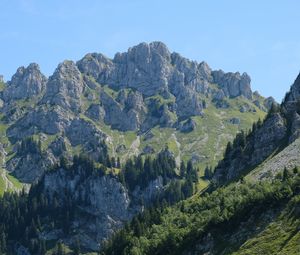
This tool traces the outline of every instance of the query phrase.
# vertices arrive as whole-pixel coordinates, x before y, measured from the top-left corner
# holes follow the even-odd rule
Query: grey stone
[[[104,108],[99,104],[91,104],[90,106],[85,113],[85,115],[95,121],[97,121],[104,120],[105,112]]]
[[[70,234],[64,236],[64,243],[74,244],[78,238],[84,241],[80,244],[85,248],[90,249],[95,251],[99,249],[104,241],[123,226],[125,222],[129,221],[133,216],[142,211],[144,207],[141,203],[143,200],[145,205],[149,205],[166,187],[161,176],[149,183],[146,187],[142,189],[138,186],[131,193],[120,183],[116,177],[108,175],[104,176],[93,176],[86,178],[81,178],[79,173],[75,175],[63,169],[47,172],[43,180],[43,192],[51,201],[56,193],[61,194],[58,198],[58,203],[63,203],[66,193],[70,194],[72,201],[76,203],[81,212],[80,216],[75,216],[72,222]]]
[[[112,88],[119,90],[123,88],[131,88],[137,90],[145,97],[161,94],[165,98],[170,98],[171,94],[175,95],[176,102],[174,108],[179,118],[182,119],[203,114],[202,110],[206,104],[202,105],[202,100],[199,99],[199,95],[207,95],[213,91],[210,87],[210,83],[218,83],[220,89],[215,96],[220,100],[226,97],[230,97],[243,96],[249,99],[253,98],[250,83],[250,77],[245,73],[241,75],[238,73],[225,73],[222,71],[212,71],[208,65],[204,62],[198,63],[185,58],[176,53],[170,53],[166,46],[160,42],[154,42],[149,44],[142,43],[129,49],[124,53],[117,53],[112,61],[99,53],[88,54],[81,60],[77,62],[77,66],[84,75],[93,77],[101,84],[107,84]],[[127,122],[124,128],[120,127],[119,120],[113,121],[115,116],[118,120],[120,116],[124,117],[119,108],[123,108],[125,92],[116,100],[122,107],[113,104],[116,113],[114,117],[110,118],[110,113],[106,114],[106,123],[117,129],[126,130],[138,129],[141,125],[141,121],[133,120],[133,124],[129,128]],[[147,122],[142,126],[149,128],[154,125],[157,125],[157,121],[152,118],[147,118]],[[225,103],[221,104],[219,102],[219,107],[223,108],[228,106]],[[136,112],[131,112],[130,117],[136,116]]]
[[[99,138],[103,140],[104,139],[106,138],[106,135],[99,130],[91,123],[82,119],[78,118],[77,118],[73,120],[72,120],[71,124],[66,128],[66,136],[70,141],[72,146],[75,146],[84,144],[89,141]]]
[[[67,142],[65,138],[60,136],[61,137],[56,138],[49,146],[49,148],[53,154],[54,156],[59,157],[65,154],[65,153],[67,149]]]
[[[89,76],[91,76],[96,80],[98,79],[99,75],[103,73],[107,70],[111,68],[113,65],[112,61],[103,55],[101,54],[96,53],[92,53],[84,56],[84,58],[77,62],[77,65],[80,71],[85,74]]]
[[[8,138],[13,142],[20,140],[27,136],[31,136],[40,132],[51,135],[56,134],[63,131],[70,123],[71,119],[70,115],[63,109],[61,107],[57,106],[49,108],[45,106],[43,106],[32,112],[28,112],[25,116],[21,118],[15,123],[8,128],[7,133]]]
[[[274,98],[273,97],[269,97],[265,99],[264,102],[264,107],[268,110],[270,110],[273,104],[277,104]]]
[[[23,67],[19,67],[17,71],[13,76],[10,82],[8,82],[6,87],[3,92],[3,99],[6,103],[12,100],[24,99],[28,99],[40,95],[44,91],[47,80],[47,78],[42,74],[38,65],[32,62],[27,68]]]
[[[239,72],[235,73],[224,73],[224,72],[220,70],[218,71],[213,71],[212,74],[214,83],[217,83],[222,89],[227,96],[232,97],[243,96],[249,99],[252,99],[252,93],[250,84],[251,80],[247,73],[243,73],[241,76]]]
[[[48,170],[50,166],[52,166],[56,161],[49,153],[45,153],[37,154],[29,153],[25,155],[18,155],[9,160],[6,164],[6,168],[9,172],[13,172],[16,177],[22,182],[31,184],[37,181],[42,177],[46,170]]]
[[[241,122],[239,118],[234,117],[229,120],[230,123],[235,125],[239,125]]]
[[[296,112],[294,112],[292,120],[291,130],[291,134],[289,139],[289,143],[292,143],[293,142],[300,137],[300,115]]]
[[[193,119],[189,118],[189,119],[185,121],[180,123],[178,128],[181,132],[185,133],[192,132],[196,127],[196,123]]]
[[[118,100],[121,102],[118,102],[109,95],[103,91],[100,97],[101,102],[105,111],[104,119],[105,123],[112,126],[112,128],[118,129],[123,131],[132,130],[137,130],[141,125],[145,117],[146,109],[143,100],[142,95],[138,92],[129,92],[125,97],[123,101],[120,98],[120,94],[124,94],[121,90],[119,93]]]
[[[50,77],[46,87],[46,91],[41,103],[46,103],[52,105],[58,105],[64,108],[72,110],[77,112],[80,110],[81,102],[80,97],[82,93],[84,88],[84,84],[82,76],[80,72],[74,62],[70,61],[65,61],[59,65],[52,76]]]

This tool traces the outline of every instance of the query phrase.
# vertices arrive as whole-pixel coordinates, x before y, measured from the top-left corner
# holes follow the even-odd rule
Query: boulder
[[[239,118],[234,117],[230,119],[229,122],[234,125],[239,125],[241,122]]]
[[[180,131],[181,132],[185,133],[192,132],[196,127],[196,123],[193,119],[189,118],[189,119],[185,121],[180,123],[178,128]]]

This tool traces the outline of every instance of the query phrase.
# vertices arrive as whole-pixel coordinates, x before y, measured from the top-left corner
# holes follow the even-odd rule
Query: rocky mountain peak
[[[249,75],[247,73],[243,73],[242,76],[239,72],[233,73],[232,72],[226,73],[221,70],[217,71],[213,71],[212,74],[214,81],[214,83],[217,83],[223,90],[226,96],[232,97],[236,97],[241,95],[249,99],[252,99],[252,92],[250,82],[251,84],[251,79]]]
[[[78,69],[83,73],[91,76],[95,79],[97,80],[99,75],[100,74],[105,70],[110,68],[113,64],[111,60],[102,54],[100,53],[89,53],[84,56],[81,60],[77,62]]]
[[[151,48],[157,51],[157,53],[161,55],[163,57],[168,59],[169,57],[170,59],[170,54],[171,54],[169,50],[166,45],[162,42],[158,41],[154,41],[149,44],[150,48]]]
[[[143,62],[150,63],[154,60],[155,56],[159,57],[163,60],[169,61],[170,60],[170,56],[171,54],[167,47],[164,43],[156,41],[157,42],[146,43],[144,42],[137,45],[128,49],[128,51],[124,53],[118,53],[115,55],[114,62],[118,62],[122,56],[130,59],[138,64]]]
[[[41,72],[38,64],[32,63],[27,67],[22,66],[18,68],[16,73],[12,77],[11,81],[9,82],[7,87],[3,93],[3,97],[4,101],[9,101],[13,100],[30,98],[38,95],[44,90],[47,79]]]
[[[285,103],[288,104],[296,103],[296,102],[300,100],[300,72],[296,79],[291,88],[285,99]]]
[[[27,84],[35,84],[34,81],[42,80],[43,88],[34,100],[5,104],[0,110],[5,118],[7,127],[6,136],[11,144],[15,145],[28,136],[39,136],[42,143],[47,140],[47,150],[51,156],[51,162],[57,162],[59,153],[63,153],[69,156],[79,148],[82,153],[88,153],[92,158],[97,159],[101,150],[101,141],[106,138],[111,150],[125,159],[132,155],[137,155],[142,152],[151,152],[157,150],[154,145],[164,143],[155,132],[158,127],[164,135],[164,128],[168,128],[175,133],[168,139],[175,142],[177,150],[188,151],[184,148],[186,141],[180,141],[182,132],[190,133],[197,132],[206,126],[205,120],[212,116],[221,125],[225,126],[234,124],[250,125],[250,114],[252,119],[257,112],[262,113],[266,111],[271,100],[264,102],[264,98],[258,95],[253,95],[250,86],[250,77],[245,73],[226,73],[222,71],[212,71],[206,62],[199,62],[188,59],[175,52],[171,53],[164,43],[156,42],[139,44],[131,48],[126,52],[116,54],[114,58],[110,59],[99,53],[89,53],[76,63],[67,60],[59,64],[53,74],[48,80],[40,73],[38,65],[32,64],[27,67],[20,67],[10,83],[0,94],[1,100],[4,95],[10,95]],[[40,170],[38,162],[41,158],[20,161],[17,155],[7,169],[17,169],[21,173],[26,173],[27,169],[31,169],[32,181],[36,172],[44,172],[46,167]],[[245,114],[245,118],[238,116],[234,119],[230,116],[220,118],[211,112],[217,113],[221,107],[225,113],[229,107],[234,107],[241,116]],[[188,149],[201,164],[209,158],[209,154],[202,157],[201,152],[196,151],[197,146]],[[236,105],[230,97],[237,97],[242,95],[250,100],[236,99],[242,105]],[[53,136],[59,136],[66,140],[66,147],[61,140],[53,140]],[[109,129],[112,129],[123,138],[119,139],[110,133]],[[131,131],[137,138],[131,141],[131,136],[126,131]],[[130,152],[126,154],[116,148],[124,148]],[[143,145],[149,145],[145,151]],[[201,144],[199,139],[195,144]],[[177,159],[179,163],[181,155]],[[19,177],[24,178],[20,173]]]
[[[91,76],[101,84],[106,84],[115,89],[130,88],[137,90],[147,97],[157,94],[166,94],[170,93],[176,96],[180,94],[207,93],[210,83],[216,83],[224,92],[224,96],[231,97],[243,96],[252,100],[251,79],[246,73],[226,73],[222,71],[212,71],[208,64],[204,62],[199,63],[188,59],[175,52],[171,53],[165,44],[161,42],[155,42],[147,43],[143,42],[133,47],[129,48],[127,52],[117,53],[112,60],[100,54],[95,53],[91,54],[87,54],[84,58],[77,62],[77,66],[82,73]],[[187,92],[187,89],[192,91]]]
[[[103,74],[98,79],[100,83],[104,83],[116,88],[130,87],[136,89],[146,96],[150,96],[166,90],[168,86],[168,80],[171,72],[170,63],[170,52],[164,44],[158,42],[154,42],[149,44],[145,43],[138,44],[138,45],[128,49],[128,51],[123,53],[117,53],[113,60],[114,66],[110,68]]]
[[[211,72],[212,72],[211,68],[210,67],[206,62],[202,61],[198,66],[198,69],[202,77],[206,79],[211,82],[212,80]]]
[[[80,95],[82,94],[84,86],[82,77],[81,73],[74,62],[65,60],[63,63],[59,64],[54,73],[49,79],[46,87],[46,91],[42,101],[44,103],[48,103],[52,105],[58,105],[78,112],[80,105]]]

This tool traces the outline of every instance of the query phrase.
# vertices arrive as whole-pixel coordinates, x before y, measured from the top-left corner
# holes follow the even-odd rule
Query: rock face
[[[88,54],[84,56],[84,58],[77,62],[77,65],[80,71],[85,74],[89,76],[91,76],[95,79],[98,79],[99,75],[104,75],[104,72],[112,67],[113,65],[112,61],[103,55],[102,54],[92,53],[93,54]]]
[[[251,80],[247,73],[243,73],[241,76],[239,72],[235,73],[224,73],[224,72],[220,70],[221,71],[216,71],[212,72],[213,79],[215,83],[219,84],[226,96],[232,97],[236,97],[241,95],[249,99],[252,99],[252,93],[250,85]]]
[[[97,130],[95,126],[94,126],[90,123],[82,119],[74,119],[71,123],[66,129],[66,136],[69,140],[72,146],[82,145],[92,140],[103,139],[105,138],[105,136],[101,131]]]
[[[222,71],[212,71],[208,65],[204,62],[198,63],[187,59],[181,56],[177,53],[170,53],[166,46],[160,42],[154,42],[149,44],[143,43],[131,48],[127,52],[116,54],[113,61],[100,54],[89,54],[79,61],[77,63],[78,68],[84,75],[91,76],[101,84],[106,84],[115,90],[119,90],[125,88],[130,88],[138,91],[145,97],[153,96],[158,94],[167,99],[171,94],[175,96],[176,100],[176,113],[179,118],[187,118],[191,116],[202,115],[203,103],[200,97],[212,92],[210,88],[210,83],[216,83],[219,87],[219,98],[221,90],[224,97],[232,97],[243,96],[251,100],[252,98],[252,93],[250,85],[251,80],[249,76],[245,73],[241,75],[238,73],[225,73]],[[103,98],[104,101],[108,98]]]
[[[76,216],[71,225],[71,230],[69,235],[64,237],[65,242],[74,245],[79,238],[82,247],[86,249],[97,251],[102,243],[116,231],[122,227],[124,223],[128,221],[135,215],[143,209],[141,202],[143,200],[145,204],[151,203],[164,189],[163,179],[160,177],[150,183],[143,189],[137,188],[131,193],[121,184],[117,178],[109,175],[101,176],[93,176],[86,178],[84,177],[84,169],[82,169],[82,174],[72,174],[62,168],[57,170],[47,173],[42,180],[41,184],[43,194],[51,201],[56,197],[59,203],[64,203],[67,196],[80,208],[80,216]],[[45,230],[40,236],[45,238],[52,233],[61,233],[60,228],[49,233]],[[53,239],[59,238],[59,235],[54,235]],[[57,198],[56,194],[60,194]]]
[[[289,141],[291,143],[295,141],[296,139],[300,137],[300,116],[296,111],[293,116],[293,118],[291,128],[291,135]]]
[[[99,121],[104,119],[105,115],[105,111],[103,107],[99,104],[91,104],[91,105],[87,110],[85,114],[88,117],[95,121]]]
[[[142,123],[145,118],[146,108],[143,101],[142,95],[138,92],[130,92],[127,96],[125,92],[126,91],[122,90],[118,93],[118,97],[115,99],[103,91],[100,98],[105,112],[104,119],[105,123],[119,130],[125,131],[130,130],[138,130]]]
[[[69,242],[74,244],[79,237],[83,247],[93,250],[98,250],[101,243],[115,231],[121,227],[124,223],[133,217],[133,215],[137,213],[138,209],[131,206],[128,191],[116,180],[118,179],[107,176],[86,179],[82,182],[79,175],[71,176],[63,169],[45,175],[43,182],[43,192],[52,200],[56,193],[63,195],[58,197],[61,204],[64,200],[64,194],[72,194],[71,200],[76,203],[81,207],[82,215],[74,220],[73,227],[80,230],[77,234],[69,236]]]
[[[33,183],[43,176],[45,170],[50,168],[56,161],[50,154],[45,154],[29,153],[25,155],[18,155],[7,162],[6,167],[7,170],[14,173],[15,176],[21,181],[29,184]]]
[[[291,171],[296,167],[300,166],[300,139],[298,139],[294,141],[280,152],[273,157],[267,160],[261,165],[257,168],[259,169],[249,174],[252,176],[256,179],[260,180],[265,179],[274,179],[278,173],[281,173],[284,168],[286,168]]]
[[[57,137],[49,146],[49,150],[50,149],[52,154],[56,157],[66,156],[67,146],[68,142],[66,138],[59,136],[61,137]]]
[[[81,100],[80,97],[83,91],[84,87],[82,76],[79,70],[73,61],[65,61],[59,65],[52,76],[49,79],[47,85],[45,94],[43,98],[42,103],[46,103],[52,105],[58,105],[64,108],[70,109],[78,112],[81,104]]]
[[[291,87],[290,91],[286,94],[283,104],[286,111],[291,112],[298,111],[299,113],[300,89],[300,73]]]
[[[51,135],[56,134],[64,130],[70,123],[70,116],[65,110],[58,106],[49,109],[49,108],[45,107],[41,107],[34,111],[28,112],[25,116],[21,118],[8,128],[7,133],[8,138],[13,142],[15,142],[22,139],[22,138],[36,134],[40,132]]]
[[[17,72],[13,76],[11,80],[8,84],[6,88],[3,92],[3,99],[6,103],[12,100],[23,99],[31,99],[36,96],[41,94],[44,91],[47,80],[47,78],[42,74],[38,65],[32,62],[27,68],[23,67],[18,68]]]
[[[254,153],[252,157],[252,166],[261,162],[272,153],[287,134],[287,129],[284,118],[278,113],[273,115],[265,121],[263,127],[257,130],[257,131],[254,135]]]
[[[82,152],[87,154],[93,159],[97,161],[99,160],[99,156],[103,150],[105,150],[103,143],[107,136],[93,125],[90,123],[82,119],[74,119],[71,123],[65,130],[66,136],[70,142],[71,146],[75,147],[79,145],[82,147]]]
[[[120,53],[116,54],[113,60],[114,64],[113,68],[106,73],[100,75],[98,79],[100,83],[107,84],[118,88],[127,87],[131,87],[136,89],[146,96],[153,95],[167,90],[169,75],[170,77],[171,70],[168,63],[170,62],[170,52],[164,44],[159,42],[154,42],[149,44],[143,43],[131,48],[125,53]]]
[[[264,107],[269,110],[270,110],[273,104],[277,104],[274,98],[273,97],[269,97],[265,99],[264,102]]]
[[[286,103],[291,102],[298,101],[300,98],[300,74],[299,74],[291,88],[289,93],[288,93],[285,101]]]

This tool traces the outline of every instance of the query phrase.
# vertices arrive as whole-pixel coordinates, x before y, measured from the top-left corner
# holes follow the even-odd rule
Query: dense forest
[[[153,255],[182,254],[187,251],[193,250],[196,244],[209,233],[214,233],[214,230],[218,229],[217,233],[222,233],[234,228],[235,226],[248,219],[251,214],[257,216],[268,209],[279,207],[282,203],[286,203],[294,198],[294,202],[299,200],[294,197],[299,197],[300,188],[300,178],[296,167],[292,173],[285,169],[282,175],[278,175],[275,181],[267,181],[256,183],[246,182],[242,179],[238,184],[230,185],[202,195],[197,195],[192,198],[180,202],[174,206],[170,207],[148,210],[143,214],[135,217],[133,221],[115,235],[110,241],[106,243],[106,247],[102,252],[103,255],[136,254],[149,254]],[[217,250],[214,251],[219,254]]]
[[[165,206],[173,204],[194,194],[196,185],[198,181],[198,170],[194,168],[191,162],[185,163],[181,163],[180,169],[177,169],[173,155],[165,147],[156,157],[135,157],[127,161],[122,166],[119,159],[110,158],[107,154],[102,154],[100,162],[95,162],[85,155],[74,156],[72,162],[61,156],[60,162],[54,166],[46,173],[64,170],[66,175],[79,177],[80,183],[89,178],[94,178],[109,175],[113,178],[117,178],[132,193],[137,186],[143,189],[152,181],[160,176],[167,188],[154,200],[152,205],[149,205],[151,209],[147,210],[152,216]],[[86,205],[87,201],[80,201],[72,200],[72,196],[66,189],[63,196],[57,193],[50,197],[43,192],[43,180],[32,186],[28,194],[24,192],[19,194],[13,193],[5,193],[0,199],[0,248],[1,254],[14,254],[15,245],[22,245],[27,248],[33,254],[44,254],[51,244],[40,238],[41,231],[48,227],[48,230],[61,228],[66,236],[70,230],[70,225],[76,214],[79,213],[77,209],[79,205]],[[41,148],[40,143],[31,138],[22,141],[18,154],[26,151],[41,152]],[[80,246],[79,241],[75,248],[73,246],[74,254],[79,254]],[[61,244],[57,244],[57,254],[62,254]],[[133,222],[138,220],[134,217]]]

